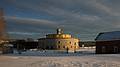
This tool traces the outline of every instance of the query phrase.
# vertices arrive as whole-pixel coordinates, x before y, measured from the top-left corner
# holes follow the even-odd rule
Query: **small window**
[[[73,44],[76,45],[76,42]]]
[[[72,43],[70,42],[69,42],[70,44]]]
[[[60,48],[59,44],[58,47],[59,48]]]
[[[62,47],[65,48],[65,46]]]
[[[60,44],[60,41],[57,42]]]

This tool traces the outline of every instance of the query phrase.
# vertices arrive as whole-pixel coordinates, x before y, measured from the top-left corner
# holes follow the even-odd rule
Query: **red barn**
[[[111,54],[120,53],[120,31],[112,31],[114,32],[110,32],[98,33],[100,34],[96,37],[95,42],[96,40],[96,54]]]

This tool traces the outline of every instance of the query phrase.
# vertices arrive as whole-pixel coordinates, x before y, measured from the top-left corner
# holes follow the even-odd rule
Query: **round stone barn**
[[[57,33],[55,34],[49,34],[45,36],[47,37],[38,39],[39,44],[39,48],[41,49],[52,50],[66,50],[77,51],[75,50],[79,49],[79,42],[80,40],[76,38],[74,38],[69,34],[65,34],[63,33],[63,29],[58,28],[57,31]]]

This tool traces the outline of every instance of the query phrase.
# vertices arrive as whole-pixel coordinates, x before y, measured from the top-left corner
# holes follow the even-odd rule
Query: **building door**
[[[102,53],[105,53],[106,51],[106,50],[105,46],[102,46]]]
[[[114,46],[114,53],[118,53],[118,47],[116,46]]]

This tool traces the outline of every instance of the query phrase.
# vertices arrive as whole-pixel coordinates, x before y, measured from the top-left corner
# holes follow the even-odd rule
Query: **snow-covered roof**
[[[120,31],[111,31],[113,32],[109,32],[99,33],[99,34],[96,38],[95,40],[98,41],[105,41],[116,40],[120,40]]]

